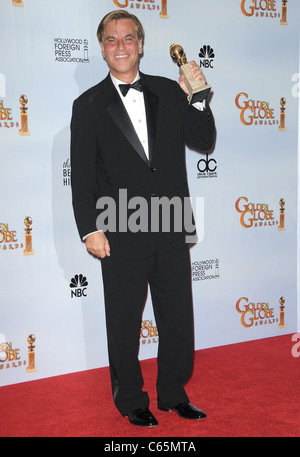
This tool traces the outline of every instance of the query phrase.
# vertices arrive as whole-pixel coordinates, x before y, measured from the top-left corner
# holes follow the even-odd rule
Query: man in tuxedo
[[[205,413],[190,403],[184,387],[192,372],[194,347],[193,326],[193,312],[189,252],[184,224],[174,227],[176,217],[170,212],[170,229],[164,230],[161,221],[154,225],[150,204],[163,198],[170,200],[174,198],[183,203],[189,199],[185,161],[185,145],[200,150],[210,150],[214,140],[214,120],[206,100],[196,106],[189,104],[184,77],[179,78],[179,84],[166,78],[146,75],[139,71],[139,61],[143,52],[144,34],[143,28],[137,17],[122,9],[108,14],[102,19],[97,33],[102,53],[110,71],[104,80],[84,93],[74,102],[71,126],[71,158],[73,207],[79,233],[89,253],[101,259],[105,299],[106,320],[112,391],[115,404],[122,415],[129,418],[130,423],[141,426],[155,426],[158,422],[150,411],[148,394],[142,390],[143,380],[138,357],[139,339],[142,313],[149,283],[154,312],[159,335],[157,387],[157,407],[163,411],[174,411],[181,417],[189,419],[204,419]],[[134,215],[132,203],[136,197],[147,203],[147,229],[142,223],[139,230],[130,230],[130,223],[125,227],[120,214],[127,214],[128,220]],[[115,202],[114,224],[109,224],[103,215],[107,209],[104,202]],[[196,62],[191,61],[194,79],[205,81],[203,74]]]

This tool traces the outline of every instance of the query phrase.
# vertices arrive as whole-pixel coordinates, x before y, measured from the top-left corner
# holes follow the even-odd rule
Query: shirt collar
[[[110,73],[110,76],[113,83],[117,90],[119,91],[119,84],[125,84],[124,81],[122,81],[116,78]],[[131,83],[131,84],[138,80],[140,77],[139,71],[136,76],[132,82]]]

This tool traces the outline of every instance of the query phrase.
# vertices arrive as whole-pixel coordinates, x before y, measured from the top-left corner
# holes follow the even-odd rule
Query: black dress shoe
[[[185,419],[189,419],[198,420],[206,418],[206,414],[201,410],[192,405],[190,402],[184,402],[179,404],[175,407],[169,408],[164,408],[158,407],[160,410],[165,411],[174,411],[181,417]]]
[[[148,408],[139,408],[128,413],[129,422],[134,425],[138,426],[147,427],[153,427],[158,425],[158,423],[156,419],[153,415],[149,410]]]

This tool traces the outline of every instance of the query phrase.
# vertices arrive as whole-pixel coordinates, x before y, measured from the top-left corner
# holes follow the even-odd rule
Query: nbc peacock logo
[[[214,49],[209,45],[203,45],[200,49],[199,55],[200,59],[200,67],[209,68],[213,68],[213,60],[215,57]]]
[[[77,274],[70,280],[71,298],[77,297],[75,298],[86,297],[87,295],[87,290],[88,282],[86,277],[82,274]]]

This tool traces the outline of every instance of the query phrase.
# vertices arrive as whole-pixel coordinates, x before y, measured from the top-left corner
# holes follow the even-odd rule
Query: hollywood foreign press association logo
[[[87,39],[76,38],[54,37],[54,52],[55,62],[64,63],[89,63],[89,45]]]
[[[192,264],[192,281],[199,281],[215,279],[219,279],[220,277],[220,261],[217,257],[216,259],[212,259],[193,261]]]
[[[82,274],[76,274],[71,280],[69,285],[71,290],[71,298],[77,297],[75,298],[86,297],[87,295],[87,290],[88,282],[86,277]]]

